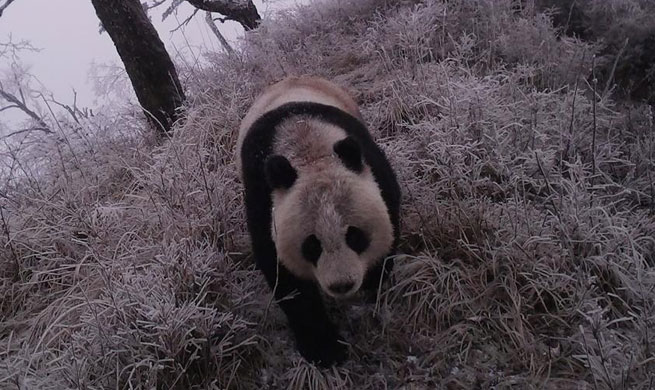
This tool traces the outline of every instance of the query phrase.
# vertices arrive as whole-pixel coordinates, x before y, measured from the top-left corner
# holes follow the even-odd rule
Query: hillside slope
[[[211,54],[208,67],[179,69],[190,96],[187,119],[171,139],[158,143],[141,120],[125,115],[108,122],[91,118],[79,124],[62,125],[59,136],[31,141],[5,170],[0,201],[3,231],[0,240],[0,388],[69,388],[360,389],[505,388],[648,389],[655,381],[655,133],[652,106],[614,98],[613,90],[597,83],[595,56],[603,47],[560,35],[546,16],[530,7],[518,10],[512,0],[466,0],[442,1],[354,0],[318,3],[280,15],[249,35],[235,55]],[[330,78],[353,92],[374,135],[397,170],[403,193],[401,253],[391,281],[374,304],[356,301],[331,307],[350,345],[351,360],[339,367],[322,371],[304,362],[294,349],[285,321],[252,261],[232,151],[240,118],[262,87],[291,74],[313,74]]]

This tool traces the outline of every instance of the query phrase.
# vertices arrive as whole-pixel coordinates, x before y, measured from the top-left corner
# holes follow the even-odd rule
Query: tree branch
[[[49,128],[39,127],[31,127],[25,129],[14,131],[2,137],[3,139],[11,137],[22,133],[34,131],[42,131],[47,134],[51,134],[53,133]]]
[[[197,13],[199,10],[200,9],[195,9],[192,14],[179,24],[175,29],[171,30],[171,34],[172,33],[180,29],[188,24],[191,20]]]
[[[0,112],[10,109],[15,108],[21,108],[17,105],[7,105],[9,106],[1,107],[0,108]]]
[[[73,89],[73,102],[72,106],[62,103],[55,99],[54,94],[49,94],[49,98],[46,98],[43,93],[39,93],[40,97],[45,101],[51,102],[55,104],[66,111],[77,124],[80,124],[80,119],[78,116],[78,114],[85,118],[88,118],[88,112],[82,111],[77,107],[77,93],[75,89]]]
[[[167,1],[165,0],[160,0],[156,1],[152,1],[154,2],[150,4],[145,2],[144,1],[143,6],[146,11],[158,7]]]
[[[45,128],[50,132],[48,125],[44,121],[41,116],[40,116],[29,108],[24,101],[22,101],[18,98],[12,94],[0,89],[0,96],[15,106],[27,115],[33,119],[37,122],[40,128]]]
[[[212,31],[218,39],[228,54],[232,54],[234,52],[233,50],[227,41],[221,33],[215,24],[210,12],[206,12],[205,18],[206,22]]]
[[[10,58],[13,62],[17,62],[19,58],[18,53],[22,51],[29,51],[36,52],[40,51],[40,50],[31,45],[28,41],[22,40],[18,42],[14,42],[11,34],[9,34],[8,41],[4,42],[0,42],[0,58]]]
[[[232,0],[187,0],[187,2],[197,8],[205,11],[218,13],[224,15],[229,20],[233,20],[238,22],[243,26],[245,30],[251,30],[257,27],[261,21],[261,18],[255,6],[251,0],[240,2]]]
[[[16,0],[6,0],[4,4],[0,5],[0,17],[1,17],[6,8],[13,2]]]

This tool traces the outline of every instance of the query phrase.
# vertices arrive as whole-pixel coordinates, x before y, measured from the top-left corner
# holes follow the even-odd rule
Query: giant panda
[[[305,76],[287,78],[267,88],[255,101],[243,119],[240,127],[236,149],[236,164],[243,182],[245,207],[254,258],[287,318],[300,354],[307,360],[322,366],[329,366],[347,359],[347,350],[337,328],[327,315],[322,296],[338,299],[349,297],[361,290],[375,291],[391,269],[390,255],[395,252],[399,236],[399,219],[400,189],[395,175],[385,155],[373,140],[365,125],[357,105],[343,89],[324,79]]]

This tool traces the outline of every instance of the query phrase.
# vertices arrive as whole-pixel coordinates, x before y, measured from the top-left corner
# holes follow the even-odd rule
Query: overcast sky
[[[105,63],[121,63],[109,35],[98,33],[99,23],[90,0],[15,0],[5,11],[0,20],[0,41],[7,42],[10,34],[13,41],[28,40],[35,47],[42,50],[37,53],[24,53],[21,57],[22,62],[30,66],[30,70],[57,99],[63,102],[72,103],[74,87],[78,94],[78,105],[93,107],[95,99],[89,80],[89,70],[92,62]],[[170,32],[192,13],[193,7],[184,2],[176,14],[171,16],[162,22],[161,17],[164,8],[151,11],[151,18],[169,52],[173,56],[177,55],[190,56],[189,50],[193,50],[196,54],[211,50],[220,50],[220,45],[206,25],[204,19],[204,13],[200,12],[185,28],[176,32]],[[269,15],[273,10],[304,2],[303,0],[253,0],[263,18]],[[235,41],[242,32],[241,28],[235,21],[222,24],[218,23],[221,32],[231,41]],[[12,121],[14,115],[8,111],[0,112],[0,122]],[[0,63],[0,71],[7,65]]]

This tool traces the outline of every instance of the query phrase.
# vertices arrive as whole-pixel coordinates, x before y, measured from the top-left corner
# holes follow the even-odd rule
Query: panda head
[[[268,158],[265,167],[266,178],[273,191],[273,214],[272,233],[279,259],[290,272],[303,279],[316,281],[324,292],[336,298],[347,297],[357,292],[363,282],[368,270],[390,251],[393,243],[393,229],[387,208],[382,198],[380,190],[369,169],[363,162],[360,147],[354,139],[349,137],[335,143],[333,149],[334,154],[330,158],[299,170],[286,158],[277,154]]]

